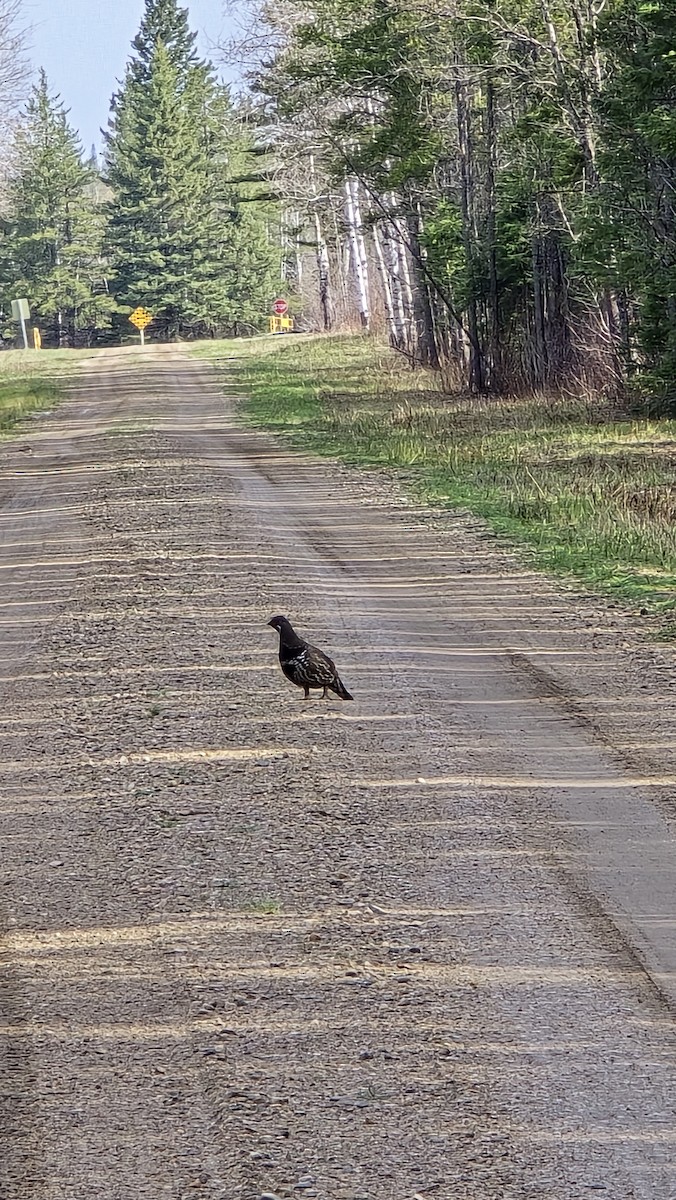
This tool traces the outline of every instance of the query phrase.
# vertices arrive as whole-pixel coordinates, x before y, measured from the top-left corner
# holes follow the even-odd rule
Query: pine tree
[[[236,240],[237,199],[228,183],[230,156],[231,110],[226,91],[217,83],[210,65],[197,58],[186,12],[173,0],[146,0],[146,9],[122,90],[113,100],[113,117],[107,145],[108,179],[115,193],[110,208],[109,239],[116,293],[121,305],[130,309],[141,303],[155,313],[156,325],[167,337],[203,335],[232,325],[232,272],[239,270],[230,251]]]
[[[94,336],[95,330],[109,324],[114,302],[107,291],[101,250],[104,220],[97,198],[94,172],[82,163],[79,142],[59,98],[50,95],[46,73],[41,71],[16,137],[16,172],[8,187],[7,211],[0,248],[0,277],[8,293],[29,298],[34,321],[40,325],[46,345],[71,345]]]

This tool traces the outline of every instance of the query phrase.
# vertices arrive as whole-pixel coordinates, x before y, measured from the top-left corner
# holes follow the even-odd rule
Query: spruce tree
[[[30,303],[34,322],[40,326],[46,345],[69,345],[92,338],[96,330],[109,323],[114,303],[107,290],[101,250],[104,220],[97,198],[95,173],[82,162],[80,145],[59,98],[50,95],[46,73],[41,70],[16,136],[16,172],[8,187],[6,214],[0,246],[0,276],[6,295],[27,297]]]
[[[121,91],[114,97],[111,125],[107,140],[107,177],[114,194],[110,207],[109,243],[116,296],[127,311],[141,303],[155,314],[155,327],[169,337],[202,335],[233,326],[233,273],[240,271],[232,251],[237,238],[238,197],[229,178],[231,110],[226,91],[217,83],[210,65],[198,58],[186,10],[179,8],[175,0],[148,0]],[[264,264],[258,276],[268,278],[269,245],[257,238]],[[271,295],[260,300],[259,322]]]
[[[123,96],[117,110],[115,135],[109,142],[109,179],[115,194],[111,208],[109,237],[115,286],[120,302],[130,308],[142,303],[161,319],[170,337],[183,327],[204,317],[201,301],[203,289],[203,240],[206,170],[185,91],[179,86],[178,73],[164,42],[157,42],[150,65],[149,81],[138,84],[130,68]]]
[[[164,44],[172,64],[184,84],[193,69],[202,66],[195,49],[196,35],[189,27],[188,10],[177,6],[176,0],[147,0],[145,13],[140,26],[139,32],[133,42],[135,56],[130,65],[134,80],[139,83],[147,83],[151,80],[153,59],[158,43]]]
[[[212,159],[213,190],[218,199],[215,223],[215,243],[218,252],[217,273],[225,288],[225,327],[231,333],[251,332],[266,328],[270,304],[279,291],[282,249],[279,239],[272,231],[279,228],[278,202],[270,199],[270,180],[266,168],[261,170],[250,134],[236,111],[225,105],[219,122],[223,152]]]

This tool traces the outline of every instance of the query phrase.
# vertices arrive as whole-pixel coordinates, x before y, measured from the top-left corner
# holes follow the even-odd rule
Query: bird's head
[[[304,644],[302,639],[298,636],[287,618],[282,615],[277,615],[270,619],[268,624],[277,631],[280,637],[280,647],[291,648],[302,647]]]

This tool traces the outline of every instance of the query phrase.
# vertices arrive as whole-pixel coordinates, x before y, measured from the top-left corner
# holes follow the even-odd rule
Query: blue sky
[[[144,7],[143,0],[25,0],[26,21],[30,26],[31,59],[36,69],[42,65],[47,72],[53,91],[59,92],[70,113],[71,123],[79,130],[85,151],[94,143],[101,145],[100,128],[107,125],[109,102],[117,80],[121,78]],[[192,28],[199,32],[202,52],[209,53],[209,43],[217,41],[221,34],[227,33],[227,20],[223,15],[223,0],[183,0],[183,6],[189,8]]]

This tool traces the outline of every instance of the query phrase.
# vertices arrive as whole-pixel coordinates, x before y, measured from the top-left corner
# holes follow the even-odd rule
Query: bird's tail
[[[352,701],[354,698],[348,691],[338,675],[336,674],[333,682],[330,686],[330,689],[342,700]]]

